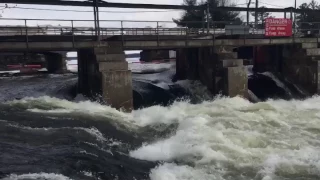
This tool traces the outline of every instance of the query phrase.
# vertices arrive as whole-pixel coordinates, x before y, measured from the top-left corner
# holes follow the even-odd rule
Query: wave
[[[173,179],[240,179],[255,179],[289,179],[293,177],[305,177],[311,179],[319,179],[320,161],[320,96],[315,96],[309,99],[288,101],[282,100],[269,100],[264,102],[254,103],[239,97],[232,98],[218,97],[214,100],[207,101],[197,104],[192,104],[187,101],[178,101],[169,106],[154,106],[127,113],[118,111],[110,107],[91,102],[65,102],[61,100],[44,97],[36,99],[26,99],[9,103],[10,105],[23,104],[28,108],[35,109],[34,102],[41,102],[35,107],[42,108],[36,113],[54,110],[69,110],[69,114],[73,112],[87,114],[94,116],[105,116],[122,123],[139,128],[162,125],[177,125],[176,129],[170,134],[156,138],[149,142],[145,142],[129,152],[129,156],[136,159],[161,163],[151,171],[149,176],[152,180]],[[100,137],[99,132],[91,131],[96,138]]]
[[[122,142],[114,140],[115,139],[109,138],[105,138],[104,136],[97,128],[93,127],[89,128],[77,127],[63,127],[59,128],[43,127],[39,128],[33,127],[24,126],[10,123],[6,125],[12,127],[25,130],[36,131],[50,131],[69,130],[77,130],[83,131],[87,133],[93,137],[95,137],[97,141],[105,143],[109,144],[107,145],[110,146],[118,146],[122,145]]]
[[[283,179],[295,177],[307,177],[311,179],[319,179],[320,162],[320,142],[319,138],[320,132],[320,103],[320,97],[316,96],[302,101],[298,100],[287,101],[281,100],[271,100],[254,104],[238,97],[234,98],[221,98],[214,101],[193,105],[185,103],[172,105],[164,110],[154,109],[153,113],[143,113],[142,125],[159,123],[179,123],[178,127],[175,133],[170,137],[143,144],[142,146],[130,152],[131,157],[142,160],[165,162],[151,171],[150,178],[154,180],[168,179],[231,179],[225,177],[232,177],[237,180],[241,173],[244,179],[251,179],[259,177],[258,179]]]
[[[21,174],[23,175],[12,174],[9,176],[3,179],[4,180],[19,180],[32,179],[36,180],[40,179],[53,180],[73,180],[65,176],[60,174],[48,173],[33,173],[31,174]]]
[[[106,106],[102,105],[97,102],[87,101],[73,102],[66,100],[61,99],[47,96],[43,96],[37,98],[29,97],[18,100],[8,102],[4,103],[11,106],[16,106],[24,108],[29,110],[30,111],[41,113],[41,112],[50,113],[63,113],[80,112],[88,114],[98,114],[106,116],[115,117],[115,116],[120,117],[125,117],[125,113],[120,112],[115,109],[110,107],[111,106]]]

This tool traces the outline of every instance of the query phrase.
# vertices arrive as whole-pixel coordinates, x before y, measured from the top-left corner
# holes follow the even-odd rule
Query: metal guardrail
[[[117,20],[100,20],[100,39],[104,39],[113,36],[120,36],[122,43],[125,41],[130,41],[129,36],[156,36],[158,42],[163,39],[163,36],[176,36],[175,39],[190,41],[196,38],[198,40],[205,39],[203,40],[213,39],[225,35],[241,35],[241,38],[249,38],[253,35],[260,35],[264,38],[264,27],[260,23],[260,28],[254,28],[254,23],[239,24],[239,22],[218,21],[209,23],[209,30],[207,22],[197,22],[193,21],[187,22],[183,22],[184,25],[197,27],[196,28],[178,27],[173,21],[139,21]],[[96,36],[98,30],[94,29],[94,21],[90,20],[71,20],[49,19],[24,19],[2,18],[0,20],[0,36],[24,36],[25,41],[28,45],[30,36],[63,36],[72,37],[73,44],[77,41],[76,37],[83,36]],[[319,35],[320,22],[304,22],[302,23],[296,23],[294,26],[292,38],[299,37],[303,35]],[[238,28],[228,29],[225,27],[238,25]]]

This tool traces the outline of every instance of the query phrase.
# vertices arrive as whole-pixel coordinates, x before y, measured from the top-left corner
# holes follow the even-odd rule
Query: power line
[[[15,9],[32,10],[47,11],[51,11],[68,12],[79,12],[83,13],[84,12],[88,12],[92,13],[94,11],[88,10],[71,10],[55,9],[38,8],[34,8],[18,7],[12,7],[4,6],[0,6],[1,7],[3,7],[3,11],[5,9]],[[151,13],[149,12],[156,13],[166,12],[175,11],[180,11],[178,10],[167,10],[163,11],[99,11],[102,13]]]
[[[95,11],[87,10],[69,10],[57,9],[39,8],[33,8],[21,7],[13,6],[15,7],[4,6],[0,6],[4,8],[0,10],[9,9],[16,9],[31,10],[48,11],[68,12],[86,12],[91,13]],[[174,9],[176,10],[172,10],[156,11],[123,11],[99,11],[102,13],[160,13],[165,12],[180,11],[184,11],[182,10]],[[246,5],[246,3],[241,3],[243,4],[235,4],[236,6],[241,5]]]
[[[81,13],[85,12],[92,13],[95,11],[87,10],[70,10],[56,9],[38,8],[33,8],[21,7],[13,6],[15,7],[4,6],[0,6],[1,7],[3,7],[3,9],[0,9],[0,10],[9,9],[14,9],[31,10],[48,11],[66,12],[77,12]],[[177,10],[172,10],[156,11],[152,10],[154,11],[99,11],[102,13],[156,13],[169,12],[178,11],[182,11],[184,10],[180,10],[176,9]],[[236,6],[241,5],[246,5],[246,3],[241,3],[243,4],[235,4]]]

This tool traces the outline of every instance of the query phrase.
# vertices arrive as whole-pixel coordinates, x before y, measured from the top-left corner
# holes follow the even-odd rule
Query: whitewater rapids
[[[122,131],[138,134],[148,128],[148,132],[152,131],[153,137],[144,140],[136,146],[128,146],[127,155],[134,159],[156,163],[149,171],[146,179],[159,180],[243,180],[253,179],[257,180],[320,179],[320,97],[314,97],[303,100],[269,100],[265,102],[253,103],[239,97],[231,98],[219,97],[211,101],[206,101],[199,104],[192,104],[187,101],[176,102],[167,107],[159,106],[154,106],[129,113],[120,112],[110,107],[87,101],[77,103],[48,97],[40,97],[38,98],[26,98],[5,103],[1,105],[19,109],[41,116],[59,117],[86,116],[102,118],[117,127]],[[99,132],[98,127],[89,129],[92,135],[101,137],[108,137],[104,132]],[[72,178],[54,174],[55,179],[67,179]],[[162,134],[162,130],[169,127],[174,130]],[[13,178],[22,176],[11,174]],[[44,172],[46,177],[50,172]],[[3,123],[6,120],[1,118]],[[158,133],[162,135],[155,136]]]

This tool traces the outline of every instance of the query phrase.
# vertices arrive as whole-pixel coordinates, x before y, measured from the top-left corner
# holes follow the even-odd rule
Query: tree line
[[[227,24],[245,24],[243,19],[240,16],[240,12],[220,11],[216,10],[216,7],[227,6],[236,6],[236,4],[227,0],[204,0],[200,1],[196,0],[184,0],[183,4],[190,7],[199,6],[207,7],[209,2],[209,14],[204,10],[186,10],[183,14],[181,18],[172,20],[179,26],[193,28],[203,28],[207,27],[207,22],[217,22],[215,23],[209,23],[211,28],[213,27],[218,28],[223,28]],[[296,22],[295,26],[305,30],[310,29],[320,29],[320,12],[315,11],[311,12],[298,13],[296,17]],[[273,17],[272,13],[266,12],[257,12],[257,28],[263,28],[265,23],[265,18]],[[297,8],[302,9],[320,10],[320,5],[315,0],[312,0],[308,3],[304,3]],[[255,12],[249,13],[253,16],[255,16]],[[260,6],[260,8],[267,8],[264,6]]]

